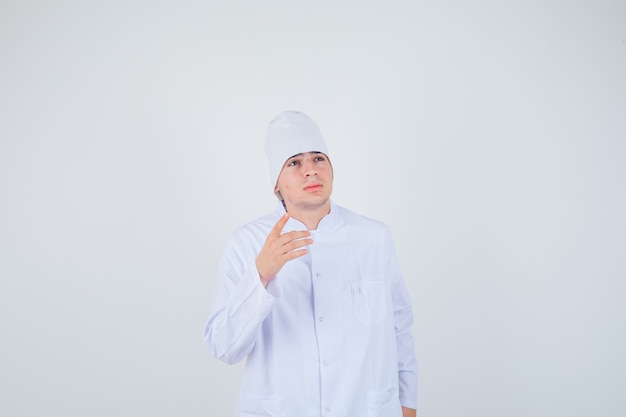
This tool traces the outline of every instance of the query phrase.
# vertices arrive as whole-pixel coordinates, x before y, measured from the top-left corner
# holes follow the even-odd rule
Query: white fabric
[[[285,111],[278,115],[270,122],[266,131],[266,140],[265,149],[269,162],[271,187],[275,186],[278,178],[283,166],[288,158],[301,153],[310,152],[322,152],[328,156],[327,148],[317,124],[308,116],[302,112],[292,111]]]
[[[390,231],[384,224],[363,217],[331,203],[331,211],[312,232],[314,241],[307,255],[287,263],[266,289],[262,286],[255,265],[255,259],[271,229],[285,211],[281,206],[273,213],[239,228],[229,240],[220,265],[214,298],[204,337],[214,356],[228,363],[235,363],[247,357],[236,417],[401,417],[401,406],[417,408],[417,366],[411,332],[412,312],[409,298],[396,258]],[[306,229],[302,223],[290,218],[283,232]]]

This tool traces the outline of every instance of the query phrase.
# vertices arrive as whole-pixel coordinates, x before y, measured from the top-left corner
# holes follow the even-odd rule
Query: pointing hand
[[[269,282],[275,277],[287,261],[303,256],[308,252],[305,246],[312,244],[313,240],[309,238],[310,234],[309,230],[297,231],[291,231],[282,235],[282,230],[289,218],[289,214],[285,213],[277,222],[269,234],[261,250],[256,259],[256,265],[261,281],[266,288]]]

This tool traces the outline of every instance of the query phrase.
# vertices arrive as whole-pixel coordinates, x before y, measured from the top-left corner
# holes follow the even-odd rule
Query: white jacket
[[[265,289],[260,281],[254,262],[271,229],[284,213],[282,206],[273,213],[241,227],[230,238],[220,264],[213,302],[204,337],[214,356],[228,363],[235,363],[247,357],[236,417],[401,417],[401,406],[417,408],[417,366],[410,327],[412,323],[411,303],[398,265],[390,232],[387,226],[349,211],[331,202],[331,211],[311,234],[314,240],[307,255],[288,262]],[[306,230],[305,225],[291,217],[283,231]]]

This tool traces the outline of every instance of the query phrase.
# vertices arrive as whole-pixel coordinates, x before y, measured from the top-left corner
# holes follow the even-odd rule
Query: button
[[[328,365],[328,361],[323,361],[322,364],[323,366],[327,366]]]
[[[320,316],[319,319],[320,322],[323,322],[324,321],[324,317],[322,316]]]
[[[318,272],[314,275],[318,278],[321,277],[321,273]]]
[[[330,408],[328,407],[327,408],[326,406],[325,411],[327,414],[330,410]]]

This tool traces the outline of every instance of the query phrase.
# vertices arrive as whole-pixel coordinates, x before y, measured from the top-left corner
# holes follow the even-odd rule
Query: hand
[[[403,417],[416,417],[416,410],[414,409],[409,408],[405,407],[402,407],[402,413]]]
[[[312,244],[313,240],[306,237],[310,236],[310,231],[294,231],[282,234],[282,230],[289,218],[288,212],[279,219],[269,234],[259,254],[256,259],[256,265],[261,281],[266,288],[269,282],[275,277],[287,261],[300,257],[306,254],[308,250],[304,246]]]

